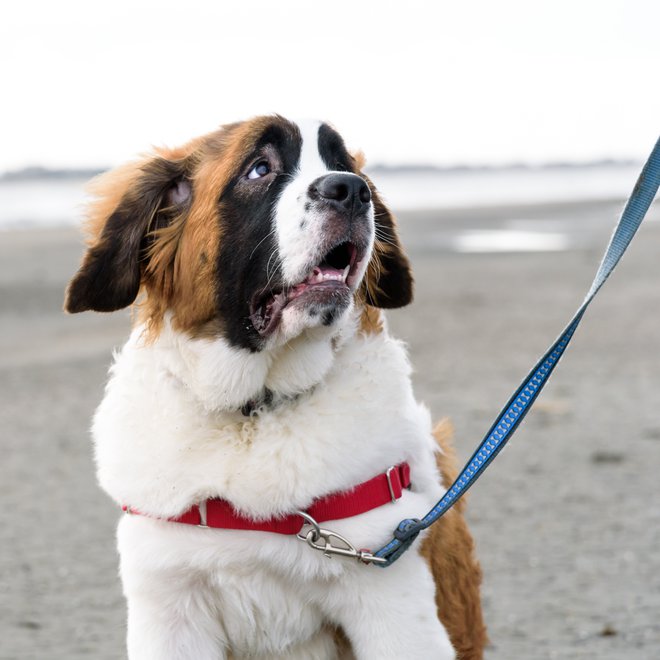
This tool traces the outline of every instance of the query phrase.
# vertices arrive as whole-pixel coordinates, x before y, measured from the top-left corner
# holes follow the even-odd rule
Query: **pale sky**
[[[278,112],[290,117],[315,117],[330,121],[342,132],[351,148],[362,147],[371,163],[471,164],[645,157],[660,133],[660,3],[656,0],[397,0],[239,0],[157,1],[25,0],[4,4],[0,22],[1,90],[0,171],[36,164],[51,166],[103,166],[121,163],[154,144],[175,145],[224,123],[262,113]]]

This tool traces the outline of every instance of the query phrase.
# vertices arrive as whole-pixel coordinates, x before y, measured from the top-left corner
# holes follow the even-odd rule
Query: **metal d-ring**
[[[309,514],[303,511],[296,511],[296,515],[300,516],[307,522],[301,528],[297,535],[300,540],[308,541],[309,533],[313,532],[312,542],[316,542],[322,537],[322,531],[317,521]],[[311,526],[312,530],[308,530],[303,534],[306,524]]]

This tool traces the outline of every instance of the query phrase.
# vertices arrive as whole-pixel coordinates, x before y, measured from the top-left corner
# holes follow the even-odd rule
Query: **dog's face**
[[[159,150],[155,156],[103,175],[95,186],[97,200],[89,210],[90,245],[81,267],[67,289],[66,311],[112,311],[132,304],[142,289],[142,315],[156,333],[168,313],[175,328],[193,335],[221,335],[234,347],[257,351],[286,342],[310,328],[335,325],[358,300],[377,307],[401,307],[412,300],[412,281],[408,262],[401,248],[393,219],[370,182],[360,171],[362,163],[348,152],[340,135],[327,124],[312,122],[297,124],[274,115],[232,124],[175,150]]]

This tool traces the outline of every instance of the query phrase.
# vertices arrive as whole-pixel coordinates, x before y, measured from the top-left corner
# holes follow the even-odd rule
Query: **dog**
[[[457,470],[446,424],[433,430],[428,410],[414,399],[405,347],[389,335],[382,309],[403,307],[412,301],[413,277],[392,215],[364,171],[364,156],[348,151],[340,134],[327,123],[264,116],[228,125],[175,149],[164,148],[98,178],[87,214],[88,248],[66,292],[65,310],[109,312],[134,306],[134,324],[129,340],[114,359],[104,397],[94,417],[92,431],[99,484],[129,515],[122,515],[117,532],[121,576],[128,609],[127,644],[129,658],[142,660],[243,658],[480,659],[486,639],[479,594],[481,574],[460,502],[390,568],[364,564],[371,555],[357,550],[349,557],[333,556],[323,544],[376,550],[388,541],[400,520],[425,515],[451,482]],[[355,497],[378,482],[382,499],[371,509],[344,516],[331,502],[356,506]],[[332,521],[309,517],[327,504]],[[231,522],[212,524],[214,516]]]

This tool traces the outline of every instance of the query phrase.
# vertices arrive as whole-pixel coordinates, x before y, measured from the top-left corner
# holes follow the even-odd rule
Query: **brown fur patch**
[[[223,182],[216,179],[217,159],[209,158],[204,141],[199,141],[190,157],[197,161],[192,181],[193,189],[191,206],[165,227],[154,231],[144,275],[146,297],[139,305],[139,320],[147,323],[149,333],[152,337],[159,333],[166,310],[171,310],[173,326],[178,330],[190,332],[211,320],[215,314],[215,279],[214,274],[221,236],[221,225],[217,210],[216,203]]]
[[[368,305],[364,305],[360,318],[360,333],[367,335],[374,335],[382,333],[384,329],[382,313],[379,309]]]
[[[445,627],[456,650],[458,660],[480,660],[483,656],[483,650],[488,641],[486,629],[482,616],[480,590],[482,575],[480,566],[476,558],[474,543],[463,514],[466,504],[464,497],[430,528],[422,544],[421,552],[430,566],[436,585],[436,603],[438,617]],[[458,472],[455,451],[451,440],[453,430],[449,420],[441,420],[434,429],[434,435],[441,450],[436,456],[444,487],[450,486]]]
[[[352,158],[353,157],[358,174],[363,170],[366,165],[367,160],[365,155],[363,151],[358,150],[351,153]]]

